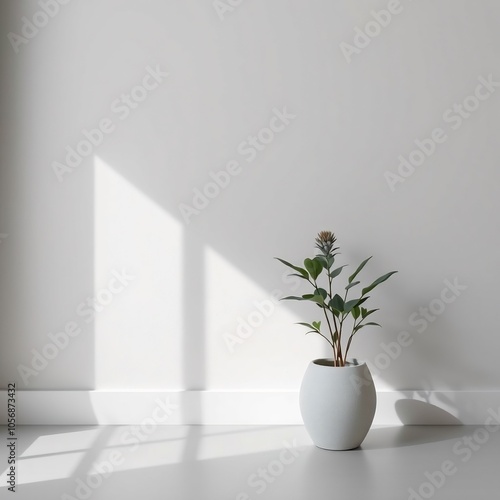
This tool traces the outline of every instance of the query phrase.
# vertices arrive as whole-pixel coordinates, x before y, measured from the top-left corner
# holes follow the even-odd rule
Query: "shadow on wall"
[[[65,43],[52,43],[52,38],[70,19],[72,7],[78,9],[77,4],[65,6],[56,2],[1,2],[0,28],[4,42],[0,48],[1,76],[0,81],[1,119],[0,176],[0,233],[8,233],[8,237],[0,245],[1,298],[0,303],[2,361],[0,365],[0,377],[4,384],[17,381],[17,390],[56,389],[90,390],[95,388],[95,348],[94,325],[78,314],[78,307],[88,308],[87,299],[94,297],[94,181],[92,168],[81,171],[77,182],[67,182],[62,189],[51,171],[50,158],[59,146],[64,152],[64,144],[75,134],[75,118],[79,113],[80,77],[74,68],[79,65],[78,58],[64,54],[61,48]],[[60,334],[70,322],[78,322],[82,332],[70,341],[70,345],[59,349],[48,336]],[[36,14],[39,23],[47,22],[45,27],[30,32],[30,38],[23,37],[23,26]],[[60,10],[53,18],[44,13],[41,4]],[[15,51],[7,35],[15,33],[21,41]],[[34,372],[23,378],[18,371],[19,364]],[[48,70],[49,60],[60,66],[57,72]],[[65,101],[65,106],[58,108],[60,101]]]
[[[401,399],[396,402],[395,407],[398,416],[403,425],[461,425],[462,423],[459,419],[443,409],[428,402],[418,400],[406,399]]]
[[[358,148],[365,138],[358,129],[370,114],[381,116],[380,108],[366,109],[367,115],[357,116],[347,108],[361,97],[348,95],[346,111],[340,106],[334,112],[355,117],[354,128],[336,124],[330,99],[334,91],[321,88],[325,81],[340,86],[340,75],[333,80],[317,52],[317,38],[298,37],[293,17],[282,17],[283,36],[262,30],[261,57],[248,53],[245,36],[223,31],[215,13],[194,14],[189,6],[180,7],[175,16],[169,16],[164,3],[149,3],[132,11],[127,7],[115,12],[107,6],[96,18],[106,20],[99,29],[82,31],[75,47],[86,46],[85,56],[65,73],[65,78],[74,69],[79,81],[52,89],[47,101],[52,104],[67,87],[63,102],[77,102],[74,108],[58,111],[51,141],[64,146],[49,148],[49,158],[60,157],[66,143],[74,148],[82,136],[80,130],[67,130],[67,123],[74,124],[73,113],[90,130],[106,117],[113,117],[116,128],[99,146],[98,156],[183,228],[177,242],[165,226],[153,229],[152,242],[161,237],[182,248],[181,318],[160,334],[180,337],[179,357],[174,361],[182,369],[178,387],[183,390],[202,390],[207,387],[209,359],[206,330],[206,249],[211,248],[265,291],[275,290],[281,269],[271,258],[282,253],[284,245],[298,255],[310,254],[310,242],[316,231],[333,226],[348,235],[354,222],[372,216],[351,197],[350,189],[364,189],[371,202],[387,194],[387,186],[380,187],[375,177],[341,164],[330,167],[331,149],[324,149],[335,137],[337,152],[352,158],[352,163],[367,164],[376,154],[369,148]],[[56,279],[54,296],[47,298],[46,289],[32,290],[36,297],[72,305],[75,299],[64,294],[75,280],[94,291],[95,254],[94,176],[92,163],[97,155],[91,154],[59,183],[49,168],[32,173],[20,166],[19,175],[29,176],[33,192],[25,192],[16,203],[28,200],[42,184],[53,208],[32,219],[32,225],[51,229],[44,237],[56,248],[62,234],[68,234],[67,245],[55,262],[32,261],[34,240],[20,242],[20,257],[36,274],[38,283],[49,283]],[[77,374],[87,387],[96,387],[96,364],[103,367],[112,358],[125,368],[127,379],[118,378],[124,387],[133,383],[134,374],[145,374],[161,386],[166,377],[147,361],[148,342],[133,344],[134,340],[123,336],[102,351],[96,344],[95,333],[90,333],[77,358],[68,356],[62,371]],[[148,96],[136,90],[137,102],[127,108],[120,95],[134,87],[148,71],[163,79],[156,67],[173,73]],[[148,274],[158,274],[158,287],[172,278],[168,272],[158,273],[158,261],[137,261]],[[395,384],[407,367],[401,363],[380,376]],[[19,81],[27,76],[21,69],[29,62],[6,55]],[[194,205],[195,196],[200,201],[187,225],[179,206],[183,204]],[[147,245],[123,225],[120,232],[138,247]],[[103,265],[109,269],[121,256],[126,242]],[[157,320],[148,317],[135,305],[134,314],[138,323]],[[411,419],[407,402],[396,408],[402,419]],[[21,13],[4,6],[13,25],[17,25]],[[311,216],[311,236],[296,228]],[[236,161],[241,172],[231,177],[227,172],[230,160]],[[91,13],[97,3],[80,3],[81,15]],[[25,291],[14,290],[13,302],[23,303]],[[261,131],[261,140],[256,147],[246,138]],[[177,265],[166,252],[162,259],[176,272]],[[29,166],[34,158],[21,156],[11,164],[17,167],[23,158]],[[26,123],[17,121],[12,130],[20,134]],[[337,183],[345,187],[332,197],[331,186]],[[63,208],[66,213],[62,221],[52,216]],[[238,64],[247,57],[249,67],[242,71]],[[255,95],[255,76],[260,77],[259,95]],[[68,61],[57,51],[58,60],[62,67]],[[309,68],[298,77],[296,67]],[[366,232],[378,225],[367,221]],[[18,185],[7,177],[4,186]],[[102,329],[103,338],[109,340],[109,330]],[[263,26],[271,27],[270,19],[262,19]],[[352,88],[347,66],[347,88]],[[116,113],[108,107],[117,100]],[[121,321],[110,314],[110,323]],[[128,355],[126,347],[134,351],[135,357]],[[281,131],[272,133],[271,123]],[[317,211],[318,199],[325,203]],[[388,291],[390,300],[398,294]]]

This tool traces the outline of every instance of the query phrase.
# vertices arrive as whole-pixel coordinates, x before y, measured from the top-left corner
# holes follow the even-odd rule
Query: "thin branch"
[[[356,320],[354,321],[353,328],[353,332],[350,336],[348,340],[348,341],[345,353],[345,358],[347,359],[348,350],[349,350],[352,340],[353,337],[357,332],[356,328],[362,323],[363,319],[363,318],[358,322],[360,323],[356,324]]]
[[[334,347],[332,343],[328,338],[318,331],[314,330],[312,330],[308,332],[307,331],[306,335],[310,333],[316,333],[324,338],[332,347],[332,348]]]

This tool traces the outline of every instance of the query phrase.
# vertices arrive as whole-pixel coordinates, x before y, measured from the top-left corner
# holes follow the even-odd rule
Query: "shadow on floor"
[[[375,427],[370,430],[365,440],[359,449],[366,451],[370,450],[396,448],[420,445],[430,443],[444,441],[458,438],[462,436],[466,433],[466,426],[459,425],[445,426],[413,426],[408,426]]]

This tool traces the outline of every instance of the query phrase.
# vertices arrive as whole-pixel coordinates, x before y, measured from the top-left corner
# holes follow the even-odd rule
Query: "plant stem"
[[[323,311],[328,325],[332,341],[332,346],[334,342],[334,333],[333,335],[331,324],[328,316],[326,307],[324,306],[322,306]]]
[[[338,337],[338,355],[340,363],[340,366],[344,366],[344,361],[342,356],[342,352],[341,337],[342,325],[340,325],[340,331]]]
[[[332,289],[333,278],[328,274],[329,280],[329,298],[331,299],[333,298]],[[332,310],[332,315],[335,328],[335,330],[338,334],[338,326],[337,326],[335,314],[334,314]]]
[[[356,321],[354,321],[353,328],[353,332],[350,336],[348,340],[348,341],[345,353],[345,357],[347,357],[348,351],[350,347],[352,340],[352,339],[356,332],[355,328],[361,324],[362,320],[360,322],[356,324]]]
[[[333,348],[334,340],[334,331],[333,333],[332,328],[327,312],[327,308],[323,303],[322,307],[327,323],[330,333],[332,342],[331,340],[331,342]],[[315,279],[313,283],[312,283],[316,290],[319,288]],[[334,349],[334,360],[336,356],[335,349],[334,347]],[[337,327],[335,323],[335,331],[337,331]],[[330,290],[331,288],[331,283],[330,285]],[[335,316],[334,319],[335,321]]]
[[[316,333],[323,337],[332,347],[333,349],[334,347],[334,346],[330,340],[324,335],[321,332],[317,331],[311,331],[307,333]]]

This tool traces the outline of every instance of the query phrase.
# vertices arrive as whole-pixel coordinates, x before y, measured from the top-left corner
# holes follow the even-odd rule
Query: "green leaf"
[[[337,268],[329,273],[329,277],[333,279],[334,278],[338,276],[342,271],[343,268],[347,266],[345,265],[344,265]]]
[[[353,329],[353,333],[357,332],[359,330],[365,326],[380,326],[378,327],[382,326],[377,323],[372,322],[368,322],[368,323],[358,325],[357,327]]]
[[[307,300],[302,297],[294,296],[285,296],[287,297],[283,297],[279,300],[296,300],[300,301],[305,300]]]
[[[362,297],[358,299],[354,299],[346,302],[344,306],[344,312],[348,314],[354,307],[359,306],[366,301],[369,297]]]
[[[329,255],[331,256],[326,257],[327,265],[328,266],[326,266],[328,270],[331,268],[334,263],[336,254]]]
[[[370,285],[362,290],[362,295],[364,295],[369,292],[373,289],[380,284],[384,282],[388,279],[394,274],[398,272],[397,271],[393,271],[386,274],[382,276],[377,279]]]
[[[363,308],[361,308],[361,313],[363,320],[371,314],[379,310],[380,309],[375,309],[368,311],[367,309]]]
[[[306,277],[300,274],[296,273],[291,273],[287,276],[294,276],[298,277],[307,281],[309,281],[308,277]]]
[[[324,299],[321,295],[314,295],[313,297],[308,300],[310,300],[317,303],[318,305],[322,306],[325,304]]]
[[[315,329],[320,330],[321,325],[321,321],[315,322],[313,320],[312,325]]]
[[[314,333],[322,335],[321,333],[315,330],[311,330],[305,333],[305,335],[307,335],[313,333]]]
[[[307,257],[304,261],[304,266],[307,271],[313,280],[316,279],[317,276],[315,274],[315,266],[312,259],[308,258]]]
[[[320,261],[323,267],[323,268],[328,269],[328,260],[326,256],[322,255],[317,255],[315,258]]]
[[[323,297],[323,299],[326,299],[328,294],[326,290],[322,288],[319,288],[315,289],[315,295],[319,295]]]
[[[361,282],[359,281],[355,281],[357,282],[349,283],[345,288],[345,290],[348,290],[353,287],[359,284]]]
[[[316,328],[317,322],[313,322],[312,326],[310,323],[299,322],[295,324],[297,324],[309,328],[310,330],[306,332],[306,336],[307,335],[311,333],[315,333],[319,334],[325,338],[321,333],[319,330],[319,328]]]
[[[306,258],[304,261],[304,265],[307,270],[307,271],[313,280],[316,280],[317,278],[321,273],[323,269],[323,266],[320,260],[316,258],[312,259]]]
[[[316,303],[321,306],[320,307],[324,305],[324,300],[322,296],[321,295],[311,294],[305,294],[300,297],[294,296],[290,296],[284,297],[280,300],[288,300],[307,301],[311,301]]]
[[[367,296],[363,297],[363,295],[358,301],[357,305],[359,306],[369,299],[370,297],[371,296]]]
[[[323,265],[320,259],[317,258],[319,257],[315,257],[313,260],[314,265],[318,275],[319,276],[323,270]]]
[[[275,257],[275,259],[276,259],[285,265],[293,269],[303,276],[306,280],[309,276],[306,270],[300,267],[294,265],[280,258]]]
[[[314,325],[308,324],[310,323],[301,322],[297,322],[296,324],[304,326],[308,328],[309,328],[314,331],[315,330],[313,326]]]
[[[364,267],[368,261],[373,257],[371,256],[363,261],[358,267],[354,273],[349,277],[348,282],[351,283],[354,279]]]
[[[359,318],[361,311],[359,306],[354,306],[352,309],[352,315],[355,320]]]
[[[355,299],[353,300],[352,300],[345,302],[344,307],[344,313],[348,314],[349,313],[350,313],[353,308],[357,305],[359,299]]]
[[[330,301],[328,305],[332,309],[341,313],[344,312],[344,302],[342,298],[337,294],[330,300]]]

